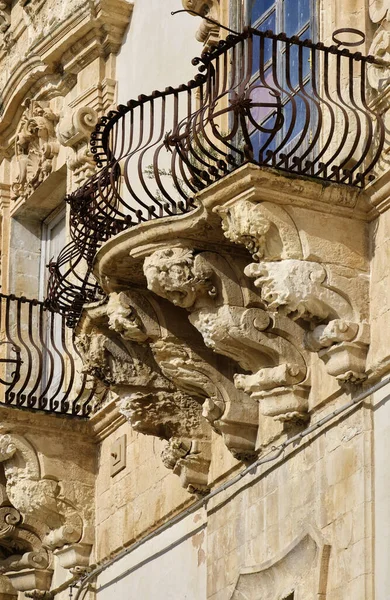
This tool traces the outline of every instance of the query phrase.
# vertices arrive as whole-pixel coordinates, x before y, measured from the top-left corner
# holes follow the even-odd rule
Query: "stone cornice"
[[[198,198],[206,208],[211,209],[220,204],[228,202],[230,198],[274,202],[278,204],[298,206],[325,213],[330,213],[365,220],[369,208],[364,194],[361,190],[347,185],[329,183],[298,175],[286,173],[267,167],[261,167],[249,163],[217,182],[198,194]]]
[[[302,208],[324,214],[350,218],[359,221],[367,221],[369,206],[366,193],[354,188],[343,185],[323,183],[307,178],[282,174],[278,171],[250,164],[246,164],[236,171],[217,182],[198,194],[197,199],[201,205],[195,210],[184,215],[149,221],[133,227],[114,237],[105,244],[96,255],[94,271],[104,289],[109,292],[121,289],[129,283],[130,272],[132,284],[144,285],[144,278],[139,266],[145,256],[149,255],[151,246],[157,251],[159,242],[162,247],[168,239],[171,245],[188,240],[190,246],[195,240],[204,250],[210,250],[217,245],[229,246],[220,229],[217,225],[219,220],[214,209],[231,201],[273,202],[280,206]],[[235,253],[240,250],[236,246]]]
[[[0,133],[4,131],[20,113],[20,105],[26,95],[47,98],[66,93],[75,83],[77,73],[96,58],[118,52],[133,6],[125,0],[99,0],[92,3],[85,1],[62,22],[54,24],[52,30],[48,31],[44,37],[23,48],[18,61],[13,66],[2,91],[2,102],[3,108],[0,120]]]

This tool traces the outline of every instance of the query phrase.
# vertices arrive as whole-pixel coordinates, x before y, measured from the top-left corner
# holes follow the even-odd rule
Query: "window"
[[[306,159],[310,158],[309,153],[305,151],[305,144],[302,145],[302,138],[307,139],[309,147],[312,134],[311,97],[312,86],[311,73],[311,56],[309,48],[299,49],[297,45],[292,44],[288,46],[282,41],[273,43],[270,39],[265,41],[260,52],[260,41],[255,35],[253,44],[254,52],[253,71],[251,99],[256,107],[252,114],[259,127],[252,126],[250,133],[254,156],[261,163],[268,154],[277,154],[283,152],[285,156],[294,156],[298,158],[301,153]],[[289,38],[296,36],[302,39],[311,39],[315,37],[314,9],[316,0],[248,0],[247,9],[247,20],[253,28],[263,31],[271,30],[275,33],[285,32]],[[263,57],[259,71],[259,61],[255,59],[259,54]]]
[[[45,220],[42,225],[41,250],[40,279],[39,296],[42,301],[46,296],[46,290],[49,273],[47,266],[53,259],[56,259],[59,253],[66,244],[66,228],[65,207],[62,206],[51,213]]]
[[[271,30],[275,33],[284,32],[290,37],[297,35],[302,39],[306,39],[314,37],[313,28],[314,0],[249,0],[247,14],[247,19],[253,27],[264,31]]]
[[[62,357],[61,357],[63,346],[63,326],[61,317],[47,312],[45,315],[46,319],[43,345],[46,350],[43,354],[43,360],[42,385],[41,391],[43,396],[51,398],[61,399],[61,391],[64,370]],[[39,289],[40,299],[43,300],[46,296],[46,290],[48,281],[49,273],[47,266],[53,259],[56,259],[59,253],[66,244],[66,210],[63,205],[52,212],[45,220],[42,225],[40,274]]]

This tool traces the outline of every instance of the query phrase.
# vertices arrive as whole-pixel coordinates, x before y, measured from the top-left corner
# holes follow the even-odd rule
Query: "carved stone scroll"
[[[0,570],[10,578],[15,588],[21,591],[36,589],[43,590],[49,589],[52,571],[52,551],[57,548],[69,547],[83,539],[85,523],[81,514],[83,509],[77,508],[63,493],[62,483],[54,478],[42,477],[39,458],[32,444],[24,437],[15,433],[1,433],[0,438],[0,461],[4,467],[5,484],[0,512]]]
[[[73,182],[76,187],[80,186],[84,180],[93,175],[96,169],[96,164],[90,151],[88,145],[89,139],[92,132],[98,121],[98,113],[92,107],[80,107],[61,119],[57,127],[57,137],[59,141],[63,146],[72,148],[74,152],[73,156],[69,158],[68,163],[69,167],[73,173]]]
[[[257,262],[247,265],[244,271],[248,277],[253,278],[268,312],[274,315],[285,315],[296,322],[303,332],[308,331],[304,337],[306,349],[317,352],[326,365],[328,373],[334,376],[341,382],[358,382],[365,378],[365,365],[368,346],[368,328],[366,315],[368,282],[367,275],[355,268],[337,266],[331,263],[333,249],[329,243],[329,263],[322,263],[304,259],[303,249],[298,230],[292,218],[282,207],[266,203],[256,203],[244,200],[214,209],[220,215],[225,236],[233,242],[245,246]]]
[[[190,248],[159,249],[145,259],[144,272],[151,291],[190,311],[189,320],[201,334],[207,347],[233,360],[252,375],[237,374],[235,381],[236,387],[251,395],[252,399],[260,401],[261,413],[282,419],[304,417],[307,407],[307,383],[308,371],[303,351],[298,350],[293,340],[303,340],[303,333],[297,325],[294,336],[290,331],[283,332],[284,325],[291,328],[287,321],[278,320],[277,333],[268,313],[261,308],[246,308],[242,288],[242,282],[237,281],[237,269],[233,269],[230,262],[216,254],[207,252],[197,253]],[[272,369],[274,374],[284,371],[291,373],[289,378],[270,376]],[[270,400],[272,396],[270,389],[278,395],[278,401]]]

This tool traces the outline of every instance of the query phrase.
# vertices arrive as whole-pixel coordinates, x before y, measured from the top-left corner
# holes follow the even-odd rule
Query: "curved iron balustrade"
[[[383,148],[385,131],[381,117],[369,107],[366,85],[368,63],[384,64],[374,58],[334,46],[327,47],[323,44],[247,28],[242,35],[231,35],[193,62],[200,72],[190,81],[176,88],[171,87],[131,101],[101,119],[91,139],[91,148],[100,171],[67,199],[71,207],[71,242],[52,265],[48,298],[54,306],[67,314],[69,326],[75,326],[85,301],[94,299],[98,289],[91,274],[93,259],[100,245],[124,229],[150,219],[185,213],[195,206],[197,193],[247,162],[318,179],[361,187],[369,180]],[[87,264],[82,275],[79,268],[83,261]]]
[[[76,361],[78,352],[73,342],[73,335],[65,326],[65,316],[55,312],[40,301],[12,295],[0,294],[0,320],[1,326],[0,349],[0,403],[13,406],[75,416],[86,417],[104,401],[106,391],[102,387],[101,383],[86,374],[80,374]]]

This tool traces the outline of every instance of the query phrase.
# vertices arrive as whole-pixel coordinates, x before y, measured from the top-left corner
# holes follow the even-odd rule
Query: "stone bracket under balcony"
[[[330,378],[334,389],[359,383],[366,378],[366,357],[369,341],[368,310],[368,266],[366,232],[367,204],[363,193],[345,185],[320,183],[307,178],[282,175],[274,170],[247,164],[197,195],[195,211],[183,215],[154,220],[132,227],[108,241],[96,255],[95,273],[109,300],[87,308],[78,333],[80,340],[88,340],[84,348],[84,361],[89,372],[104,379],[118,395],[121,409],[138,431],[163,437],[157,426],[166,420],[161,394],[186,394],[186,403],[178,403],[175,418],[183,425],[193,418],[193,407],[197,406],[196,426],[190,435],[176,430],[166,437],[191,455],[193,440],[200,440],[205,460],[209,460],[205,442],[208,427],[220,435],[236,459],[250,459],[262,446],[262,425],[266,419],[297,424],[308,421],[319,393],[321,377]],[[152,411],[154,423],[149,422]]]

